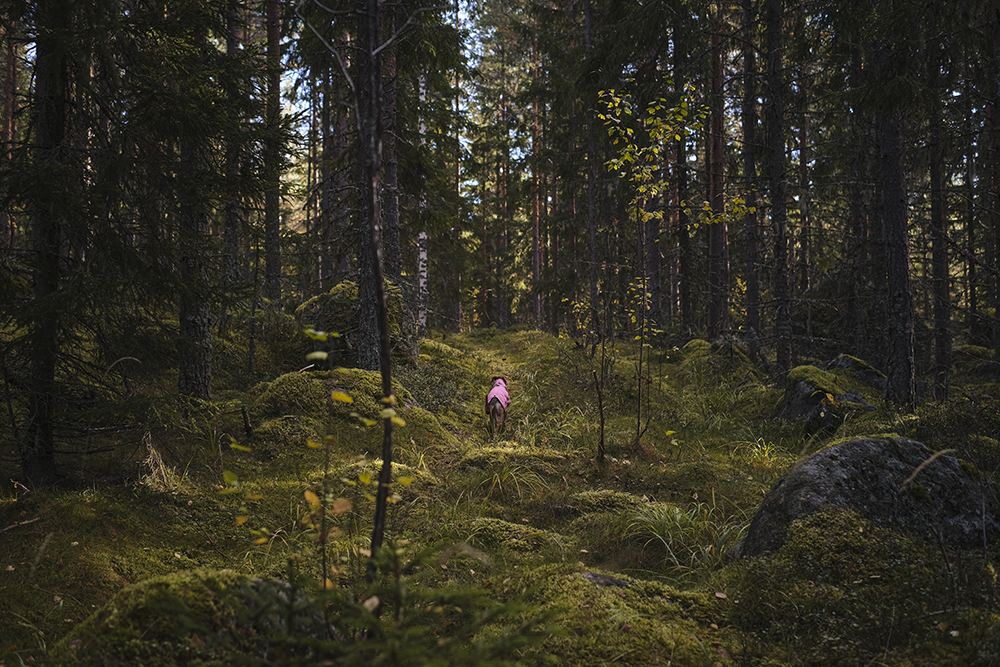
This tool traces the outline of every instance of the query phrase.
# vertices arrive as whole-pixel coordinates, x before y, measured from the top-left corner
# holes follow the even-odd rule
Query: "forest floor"
[[[592,348],[534,331],[483,331],[426,338],[416,361],[397,364],[392,501],[376,583],[365,583],[383,433],[378,375],[355,370],[284,373],[251,387],[218,389],[215,404],[174,406],[166,399],[143,404],[141,421],[115,433],[92,432],[81,436],[63,470],[67,482],[52,490],[9,489],[0,505],[0,665],[345,664],[704,665],[1000,665],[1000,610],[994,566],[999,552],[960,552],[874,527],[853,512],[823,513],[794,524],[781,551],[750,559],[728,559],[769,487],[799,458],[848,437],[891,433],[923,442],[933,450],[951,449],[990,478],[1000,464],[1000,403],[996,384],[958,373],[948,403],[921,402],[915,415],[902,415],[869,394],[874,411],[852,414],[834,435],[807,437],[802,423],[778,418],[784,388],[749,363],[737,347],[693,341],[680,348],[640,348],[632,343]],[[315,640],[316,614],[296,610],[297,622],[241,618],[235,607],[261,609],[266,597],[246,576],[289,581],[336,618],[336,641]],[[487,432],[483,403],[494,375],[506,375],[512,399],[505,429],[495,441]],[[236,604],[222,592],[254,590],[253,603]],[[272,597],[290,607],[299,597],[286,592]],[[381,616],[371,615],[373,594],[384,603]],[[7,455],[2,478],[18,474]]]

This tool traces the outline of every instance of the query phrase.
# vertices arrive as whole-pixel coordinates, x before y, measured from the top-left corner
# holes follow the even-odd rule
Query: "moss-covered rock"
[[[877,526],[905,531],[915,536],[935,542],[939,541],[961,548],[983,547],[1000,535],[1000,506],[994,494],[970,477],[956,459],[946,455],[936,455],[921,443],[901,438],[861,438],[833,445],[796,464],[774,484],[752,520],[747,536],[739,550],[740,555],[757,555],[780,547],[792,521],[827,508],[853,509]],[[920,483],[922,491],[914,493],[907,489],[912,482]]]

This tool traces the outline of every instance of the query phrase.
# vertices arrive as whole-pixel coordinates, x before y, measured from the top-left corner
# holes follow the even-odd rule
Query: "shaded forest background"
[[[359,305],[338,321],[307,323],[341,333],[340,361],[377,369],[377,328],[364,309],[372,303],[371,220],[381,234],[381,263],[402,323],[392,341],[404,358],[427,331],[526,325],[591,343],[619,335],[669,347],[696,337],[736,336],[779,377],[798,362],[850,352],[886,372],[886,392],[903,410],[912,409],[921,377],[940,401],[947,397],[952,350],[960,344],[996,349],[1000,220],[1000,2],[828,2],[520,2],[508,0],[435,6],[381,2],[372,28],[366,3],[97,0],[2,1],[0,184],[0,273],[5,455],[18,459],[26,482],[47,483],[59,478],[58,458],[88,434],[154,418],[164,395],[206,402],[233,387],[247,388],[276,367],[256,354],[258,340],[288,338],[289,355],[275,363],[299,365],[297,308],[318,295],[356,292]]]

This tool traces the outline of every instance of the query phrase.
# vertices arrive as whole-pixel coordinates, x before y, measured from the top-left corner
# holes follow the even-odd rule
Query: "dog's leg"
[[[490,424],[492,437],[495,441],[503,422],[504,418],[504,410],[499,400],[493,399],[490,403]]]

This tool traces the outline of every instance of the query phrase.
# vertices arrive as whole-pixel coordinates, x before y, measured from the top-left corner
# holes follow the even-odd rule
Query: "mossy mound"
[[[563,452],[542,447],[534,447],[511,443],[499,445],[479,447],[468,451],[458,462],[459,468],[476,468],[485,469],[497,466],[504,466],[512,463],[524,465],[533,468],[543,468],[549,463],[565,459]]]
[[[69,666],[121,667],[135,665],[172,667],[178,665],[230,665],[266,653],[279,647],[287,651],[291,648],[283,639],[288,600],[292,595],[286,585],[252,578],[229,570],[222,571],[198,569],[149,579],[122,590],[104,607],[66,636],[52,651],[53,664]],[[323,636],[326,628],[322,618],[300,614],[297,629],[305,635]]]
[[[527,601],[536,615],[559,627],[561,632],[549,634],[540,644],[529,648],[525,656],[528,664],[574,667],[580,665],[689,665],[712,664],[727,660],[739,641],[733,632],[724,629],[729,603],[725,595],[683,592],[658,583],[635,579],[623,574],[588,570],[578,565],[547,565],[525,572],[524,582],[530,592]]]
[[[512,554],[516,554],[518,559],[537,564],[555,557],[561,561],[576,551],[572,539],[553,531],[543,530],[525,523],[518,524],[497,518],[481,517],[468,522],[464,527],[467,534],[466,541],[493,557],[503,561],[509,559]]]

